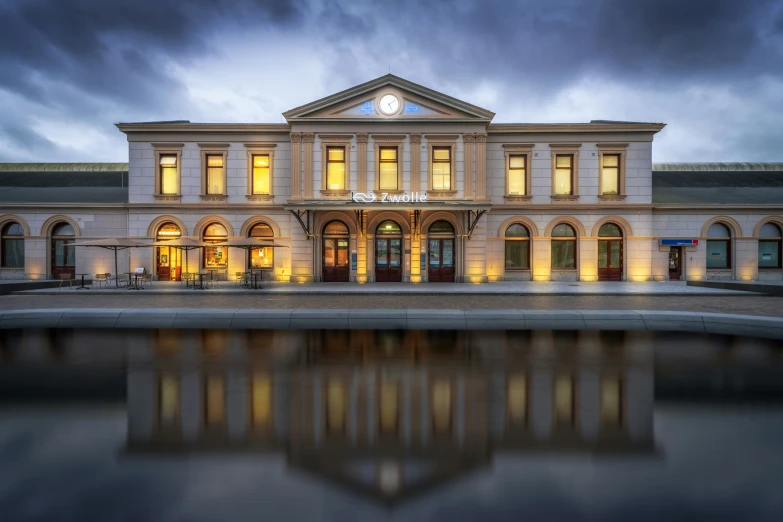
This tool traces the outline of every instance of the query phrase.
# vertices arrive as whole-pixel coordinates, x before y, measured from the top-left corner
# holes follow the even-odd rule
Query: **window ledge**
[[[404,193],[404,191],[403,190],[393,189],[379,189],[372,191],[376,196],[377,196],[381,195],[385,193],[392,195],[400,195]]]
[[[348,199],[350,196],[350,192],[346,190],[322,190],[320,193],[322,198],[327,199]]]
[[[428,190],[427,193],[430,200],[435,199],[455,199],[457,192],[456,190]]]
[[[579,195],[575,195],[570,194],[566,195],[552,195],[551,198],[554,201],[578,201],[579,197]]]
[[[550,268],[551,272],[575,272],[578,270],[575,268]]]
[[[200,194],[200,198],[202,202],[226,202],[228,197],[227,195],[223,194],[219,195],[211,194]]]
[[[157,201],[166,202],[174,201],[179,202],[181,199],[181,194],[171,195],[173,194],[155,194],[153,198]]]
[[[532,199],[532,195],[505,195],[504,199],[506,203],[529,203]]]
[[[249,194],[245,196],[247,201],[264,202],[270,202],[274,200],[274,196],[270,194]]]
[[[597,196],[599,201],[623,201],[626,199],[626,195],[616,194],[601,194]]]

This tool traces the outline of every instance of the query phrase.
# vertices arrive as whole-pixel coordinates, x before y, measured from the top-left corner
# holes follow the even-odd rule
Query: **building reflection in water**
[[[490,464],[495,453],[544,452],[654,456],[652,338],[644,333],[550,332],[324,331],[185,331],[163,330],[129,337],[127,385],[128,427],[127,451],[131,453],[269,452],[287,455],[289,465],[390,504]]]

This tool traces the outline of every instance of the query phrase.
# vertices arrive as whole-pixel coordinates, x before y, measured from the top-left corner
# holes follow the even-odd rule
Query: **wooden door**
[[[402,238],[376,238],[375,265],[375,278],[376,282],[402,282],[402,268],[401,264],[402,256]]]
[[[156,247],[156,272],[159,281],[179,281],[181,275],[180,266],[180,249],[171,247]]]
[[[669,254],[669,280],[676,281],[681,280],[682,270],[681,247],[671,247]]]
[[[454,282],[455,269],[454,262],[454,238],[429,238],[429,251],[428,278],[429,282]]]
[[[60,279],[60,274],[70,274],[72,278],[75,278],[75,248],[65,246],[74,242],[73,238],[67,238],[61,237],[52,239],[52,252],[51,254],[53,278]]]
[[[622,281],[623,263],[622,239],[618,239],[604,240],[599,238],[598,245],[598,277],[599,281]]]
[[[349,242],[348,238],[323,238],[323,282],[348,282],[350,276],[348,254],[348,246]]]

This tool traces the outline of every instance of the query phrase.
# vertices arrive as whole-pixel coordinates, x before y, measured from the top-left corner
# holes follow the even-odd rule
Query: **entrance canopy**
[[[463,201],[449,201],[409,203],[378,202],[370,203],[358,203],[351,201],[325,201],[323,202],[312,202],[288,204],[284,205],[284,209],[294,211],[319,210],[325,211],[338,210],[361,211],[359,210],[373,211],[404,210],[402,211],[415,210],[436,211],[440,210],[453,211],[488,211],[491,207],[490,203],[480,204]]]

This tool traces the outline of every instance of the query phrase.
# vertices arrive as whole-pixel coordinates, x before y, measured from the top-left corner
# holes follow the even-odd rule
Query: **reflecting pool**
[[[289,520],[660,520],[664,519],[779,520],[783,509],[783,350],[779,342],[740,337],[658,332],[541,331],[534,332],[137,330],[124,332],[71,330],[0,331],[0,520],[114,521]]]

